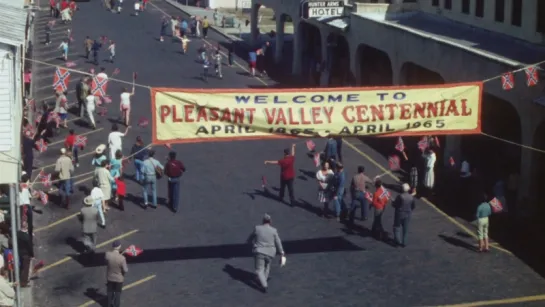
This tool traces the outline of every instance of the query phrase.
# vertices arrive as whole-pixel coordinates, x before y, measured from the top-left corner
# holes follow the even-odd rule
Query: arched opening
[[[322,62],[324,59],[321,50],[321,44],[322,44],[320,31],[318,27],[314,26],[307,22],[301,21],[300,23],[301,35],[300,37],[304,38],[303,41],[302,57],[301,62],[302,66],[302,77],[306,80],[310,80],[311,84],[318,86],[320,75],[316,70],[317,64]]]
[[[538,214],[537,218],[545,217],[545,200],[542,196],[542,193],[545,182],[545,153],[538,152],[534,151],[532,154],[532,170],[530,184],[531,182],[530,193],[530,201],[536,209]],[[533,147],[537,149],[545,150],[545,120],[537,128],[533,137]]]
[[[357,62],[355,66],[359,68],[360,80],[359,85],[364,86],[391,86],[393,83],[393,74],[391,61],[387,53],[364,44],[360,44],[357,49]]]
[[[491,193],[491,189],[497,179],[502,179],[506,180],[509,175],[515,173],[520,175],[521,147],[509,144],[505,142],[482,135],[469,135],[461,137],[461,148],[462,156],[468,160],[472,168],[476,168],[483,181],[486,192]],[[521,122],[517,111],[511,103],[489,94],[485,93],[482,98],[482,106],[481,123],[483,132],[492,136],[517,143],[521,143]],[[508,204],[510,211],[515,211],[514,203]]]
[[[294,47],[293,43],[295,38],[294,37],[295,29],[290,15],[283,13],[278,14],[275,12],[274,18],[275,23],[280,23],[281,29],[283,29],[283,35],[279,35],[277,32],[276,24],[274,29],[269,30],[264,36],[270,41],[271,45],[265,56],[269,59],[267,62],[272,64],[275,67],[269,67],[269,71],[277,72],[279,77],[291,74],[293,61]],[[277,44],[281,44],[281,51],[280,62],[276,63],[275,61],[277,49]]]
[[[350,84],[351,75],[350,74],[350,52],[349,45],[344,35],[332,33],[327,37],[327,57],[326,62],[327,68],[330,73],[328,83],[329,86],[345,86]]]

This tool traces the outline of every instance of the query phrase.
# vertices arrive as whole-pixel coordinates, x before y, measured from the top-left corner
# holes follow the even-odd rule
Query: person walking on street
[[[109,204],[112,197],[112,182],[114,182],[114,178],[112,177],[108,168],[108,159],[101,161],[101,166],[96,168],[94,174],[94,180],[98,183],[98,187],[102,190],[104,205],[104,211],[107,212],[109,211]]]
[[[175,16],[171,16],[170,20],[170,24],[171,32],[172,41],[174,41],[176,35],[175,30],[176,28],[179,24],[178,20]]]
[[[168,202],[171,206],[172,212],[177,212],[180,198],[180,179],[183,174],[186,170],[184,164],[180,161],[176,159],[176,152],[172,151],[169,154],[169,158],[167,162],[164,167],[165,174],[168,178]]]
[[[209,28],[209,22],[206,15],[205,17],[204,15],[204,18],[202,22],[203,33],[203,37],[206,38],[207,38],[207,36]]]
[[[63,40],[59,46],[58,49],[62,50],[61,51],[62,57],[64,61],[66,61],[68,60],[67,56],[68,57],[69,46],[67,41],[65,40]]]
[[[332,135],[330,135],[326,143],[326,146],[324,150],[325,160],[325,161],[329,161],[330,165],[335,166],[337,159],[338,155],[337,148],[337,143],[335,139],[334,139]]]
[[[352,199],[350,208],[349,221],[349,225],[353,225],[355,217],[355,212],[358,207],[361,207],[361,220],[364,221],[368,219],[369,202],[366,196],[367,189],[366,186],[367,183],[372,183],[371,179],[364,174],[365,170],[364,166],[358,166],[357,173],[352,179],[351,184],[351,189]]]
[[[292,144],[291,153],[289,149],[284,149],[284,156],[282,159],[275,161],[264,161],[264,165],[271,164],[276,164],[280,166],[281,171],[281,175],[279,197],[283,203],[284,195],[286,187],[287,187],[289,193],[290,201],[290,205],[295,207],[294,185],[295,169],[294,171],[295,151],[296,144]]]
[[[157,181],[158,177],[162,176],[163,170],[164,172],[164,167],[154,158],[155,152],[153,149],[148,151],[147,159],[143,163],[142,167],[143,177],[143,181],[142,186],[143,190],[144,206],[145,207],[151,206],[152,208],[157,209]],[[152,201],[151,205],[150,205],[148,195],[148,189],[152,195]]]
[[[249,54],[249,65],[250,71],[252,76],[255,77],[256,73],[257,61],[257,55],[256,51],[250,51]]]
[[[93,62],[95,65],[99,65],[99,52],[102,47],[102,45],[98,40],[94,40],[94,41],[91,48],[93,55]]]
[[[97,236],[97,225],[99,218],[99,213],[96,207],[93,206],[95,200],[90,196],[84,197],[84,207],[80,211],[80,215],[82,219],[82,241],[85,248],[85,252],[93,252],[95,248],[96,244]]]
[[[322,165],[321,169],[316,173],[316,177],[318,184],[318,200],[321,205],[323,209],[322,214],[325,218],[329,216],[328,204],[331,199],[331,195],[329,185],[334,175],[333,171],[330,168],[329,164],[326,160]]]
[[[169,22],[165,18],[161,20],[160,37],[160,42],[164,42],[164,38],[166,35],[166,30],[168,26]],[[173,36],[174,38],[174,35]]]
[[[372,204],[374,208],[374,217],[371,231],[376,238],[382,240],[384,234],[384,230],[382,222],[382,218],[384,210],[389,199],[388,200],[387,192],[382,185],[382,181],[379,179],[375,179],[375,186],[376,190],[373,196]]]
[[[50,22],[46,23],[45,28],[46,39],[45,40],[45,45],[50,45],[51,43],[51,36],[53,24],[50,20]]]
[[[147,158],[149,152],[144,145],[143,141],[141,137],[142,136],[137,136],[136,141],[131,150],[131,156],[132,156],[134,160],[135,172],[135,178],[134,178],[137,182],[141,182],[143,179],[143,163]]]
[[[265,213],[261,225],[256,225],[253,232],[248,239],[249,243],[253,244],[253,249],[255,268],[257,278],[261,286],[261,290],[266,294],[268,287],[268,278],[272,261],[278,252],[283,258],[285,255],[277,229],[271,226],[271,216]]]
[[[95,167],[100,167],[102,163],[102,161],[107,160],[107,158],[104,153],[104,152],[106,149],[106,145],[104,144],[100,144],[95,150],[95,155],[92,161],[91,160],[91,165]]]
[[[79,117],[83,118],[85,114],[85,105],[86,97],[88,96],[90,89],[89,84],[88,86],[89,78],[85,77],[80,80],[76,86],[76,95],[78,103],[79,113]]]
[[[132,91],[133,92],[127,92],[129,91],[125,88],[122,89],[122,93],[120,95],[120,106],[121,118],[124,123],[126,127],[128,127],[130,122],[131,101],[131,97],[135,94],[135,89],[133,86]]]
[[[394,217],[394,236],[396,245],[403,247],[405,247],[407,243],[408,228],[412,212],[415,208],[415,204],[414,191],[411,195],[411,188],[409,184],[405,183],[402,186],[402,193],[398,195],[392,204],[395,210]]]
[[[117,188],[116,191],[116,195],[118,207],[120,211],[124,211],[124,200],[126,196],[126,184],[125,184],[123,176],[120,176],[115,179],[115,184]]]
[[[205,54],[204,56],[203,63],[203,79],[206,83],[208,78],[209,72],[210,63],[208,55]]]
[[[31,86],[32,74],[30,69],[26,69],[24,73],[24,93],[25,97],[30,97],[31,93]]]
[[[477,221],[479,245],[479,252],[489,252],[489,241],[488,236],[489,222],[489,218],[492,214],[492,209],[490,204],[487,200],[487,195],[483,195],[483,199],[481,204],[477,208],[476,217]]]
[[[111,128],[112,132],[111,131],[108,137],[108,144],[110,151],[109,159],[115,159],[115,154],[118,150],[122,151],[122,138],[126,136],[128,132],[131,127],[127,126],[125,131],[124,133],[117,131],[119,130],[117,124],[113,123]]]
[[[31,270],[31,263],[34,256],[34,248],[28,230],[28,222],[21,222],[21,229],[17,233],[17,237],[18,251],[21,265],[20,269],[21,275],[20,277],[21,287],[28,287]]]
[[[112,307],[120,307],[120,299],[124,280],[125,276],[128,272],[128,268],[125,256],[120,252],[121,244],[118,240],[112,243],[112,250],[105,253],[105,258],[107,266],[107,272],[106,270],[107,280],[107,306]]]
[[[93,201],[93,207],[97,210],[100,224],[100,226],[104,228],[106,226],[104,213],[105,215],[105,200],[104,195],[102,191],[99,186],[98,182],[93,183],[95,184],[94,188],[91,190],[90,197]]]
[[[93,40],[91,40],[89,36],[86,36],[85,41],[84,39],[84,44],[85,56],[88,61],[92,50],[93,44]]]
[[[86,99],[86,109],[87,115],[89,119],[89,123],[92,129],[96,131],[96,125],[94,117],[96,98],[96,97],[89,92],[85,99]]]
[[[344,166],[340,163],[337,163],[336,167],[336,171],[332,186],[333,190],[333,199],[335,206],[335,213],[337,221],[340,222],[341,213],[343,209],[344,205],[345,184],[346,178],[344,170]]]
[[[228,63],[229,67],[232,67],[233,65],[233,55],[235,51],[234,50],[234,42],[231,41],[227,49],[228,55]]]
[[[116,56],[116,45],[114,41],[112,40],[110,40],[110,45],[108,46],[108,50],[110,54],[109,60],[111,61],[109,62],[113,64]]]
[[[61,196],[61,204],[64,202],[66,209],[69,209],[70,203],[70,197],[72,189],[71,184],[71,176],[74,171],[74,166],[71,158],[66,155],[66,149],[61,147],[61,156],[57,159],[55,167],[55,172],[57,172],[60,180],[59,192]],[[62,200],[64,195],[64,201]]]
[[[217,78],[218,76],[221,80],[223,78],[222,71],[222,56],[218,49],[215,53],[214,58],[215,71]]]

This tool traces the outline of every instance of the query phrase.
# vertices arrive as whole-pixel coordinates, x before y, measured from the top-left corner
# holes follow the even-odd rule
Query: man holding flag
[[[375,186],[376,190],[373,196],[372,204],[374,208],[374,218],[371,231],[376,238],[382,240],[384,233],[384,229],[382,223],[382,216],[387,203],[388,203],[390,196],[388,191],[384,188],[380,179],[375,179]]]
[[[363,222],[368,219],[369,202],[366,197],[366,183],[372,183],[371,179],[364,174],[365,170],[365,166],[358,166],[357,174],[353,176],[351,183],[351,188],[352,200],[350,208],[349,219],[349,224],[353,225],[355,217],[355,212],[358,207],[358,202],[361,207],[361,218]]]
[[[280,166],[281,170],[281,175],[279,197],[282,202],[283,200],[286,187],[287,187],[289,194],[290,200],[290,204],[292,207],[295,206],[294,188],[293,182],[294,184],[295,172],[294,168],[295,150],[296,144],[292,144],[291,153],[289,149],[284,149],[284,158],[276,161],[264,161],[264,165],[271,164],[276,164]]]

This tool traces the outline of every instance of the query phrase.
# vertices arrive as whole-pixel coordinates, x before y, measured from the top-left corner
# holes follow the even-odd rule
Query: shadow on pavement
[[[254,289],[258,291],[262,291],[256,281],[256,277],[254,273],[241,269],[234,267],[231,265],[227,264],[223,269],[223,271],[229,275],[232,279],[240,282],[245,284],[249,287]]]
[[[443,235],[441,234],[439,235],[438,235],[441,239],[450,244],[455,246],[464,248],[471,251],[476,252],[477,250],[474,245],[473,245],[455,237]]]
[[[103,294],[99,293],[99,290],[95,288],[87,288],[84,294],[86,296],[91,300],[95,301],[99,306],[104,307],[108,307],[107,304],[107,296]]]
[[[225,244],[227,245],[203,246],[181,247],[151,249],[144,248],[144,252],[140,255],[136,257],[127,257],[127,262],[130,264],[171,261],[200,259],[224,259],[252,257],[251,245],[247,244]],[[284,241],[283,246],[286,253],[291,255],[300,254],[331,252],[340,252],[363,251],[365,249],[354,244],[347,240],[342,236],[332,237]],[[93,254],[84,254],[68,255],[85,267],[95,267],[104,265],[104,253],[97,253]]]

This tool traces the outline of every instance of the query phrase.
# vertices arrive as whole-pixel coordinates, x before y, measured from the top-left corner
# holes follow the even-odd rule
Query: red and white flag
[[[33,273],[36,273],[45,266],[45,262],[42,260],[41,260],[34,266],[33,271]]]
[[[87,138],[86,136],[82,136],[78,135],[75,139],[75,146],[83,149],[87,144]]]
[[[47,149],[47,143],[41,137],[36,143],[37,148],[40,153],[42,153],[46,151]]]
[[[107,112],[107,108],[103,107],[98,107],[97,109],[99,110],[97,111],[99,115],[103,117],[106,116]]]
[[[42,169],[38,175],[38,179],[42,184],[45,187],[47,187],[51,186],[51,174],[46,174]]]
[[[57,67],[54,74],[53,83],[53,89],[56,91],[67,92],[68,90],[69,83],[70,77],[70,72],[66,69],[59,67]]]
[[[434,140],[435,146],[439,148],[440,146],[441,148],[439,138],[436,136],[435,135]]]
[[[39,195],[41,203],[44,205],[46,205],[48,202],[48,194],[42,191],[39,191]]]
[[[539,78],[538,71],[536,67],[534,66],[530,66],[525,69],[525,72],[527,80],[527,86],[530,87],[535,86],[538,84]]]
[[[99,77],[95,76],[96,77],[93,77],[91,89],[91,94],[95,96],[102,97],[107,96],[108,79],[106,78]]]
[[[71,68],[76,66],[76,63],[72,61],[69,61],[71,62],[67,62],[66,65],[65,63],[66,67]]]
[[[315,153],[314,156],[313,161],[314,159],[315,166],[318,167],[320,166],[320,153]]]
[[[135,257],[141,254],[142,254],[143,250],[139,248],[134,245],[131,245],[124,250],[123,254],[125,254],[132,257]]]
[[[167,144],[164,144],[166,148],[171,149],[172,149],[172,147],[170,143],[165,143]]]
[[[262,185],[263,188],[267,185],[267,181],[265,176],[263,176],[261,177]]]
[[[144,127],[148,126],[149,122],[150,121],[146,118],[143,117],[139,119],[138,126],[143,127]]]
[[[307,149],[310,151],[314,151],[316,146],[314,142],[311,140],[307,140],[306,143]]]
[[[112,73],[113,76],[118,75],[120,73],[120,69],[119,68],[115,68],[113,72]]]
[[[396,171],[400,169],[400,160],[398,156],[396,155],[392,155],[391,157],[390,155],[388,159],[389,167],[392,171]]]
[[[454,167],[455,165],[455,161],[452,156],[451,158],[450,156],[449,161],[449,165],[450,163],[451,167]]]
[[[108,104],[112,103],[112,100],[110,96],[104,96],[103,98],[102,96],[102,101],[103,99],[104,103]]]
[[[370,202],[372,202],[373,198],[372,194],[370,192],[366,191],[365,194],[365,198]]]
[[[499,212],[503,211],[503,207],[501,202],[496,198],[493,198],[489,203],[493,212],[495,213],[499,213]]]
[[[514,76],[512,72],[507,72],[501,76],[502,88],[505,90],[510,90],[514,88],[515,86]]]
[[[391,195],[389,191],[383,187],[382,188],[382,192],[379,196],[380,199],[387,198],[385,199],[390,199]]]
[[[428,147],[429,146],[427,137],[422,137],[420,141],[418,143],[418,147],[423,153]]]
[[[58,124],[60,123],[60,117],[58,113],[54,112],[50,112],[48,116],[47,123],[48,121],[48,123],[53,121]]]
[[[91,74],[95,74],[95,69],[94,68],[90,68],[89,73]]]
[[[395,146],[395,149],[399,151],[400,152],[404,152],[405,150],[404,143],[401,137],[398,137],[397,142]]]

